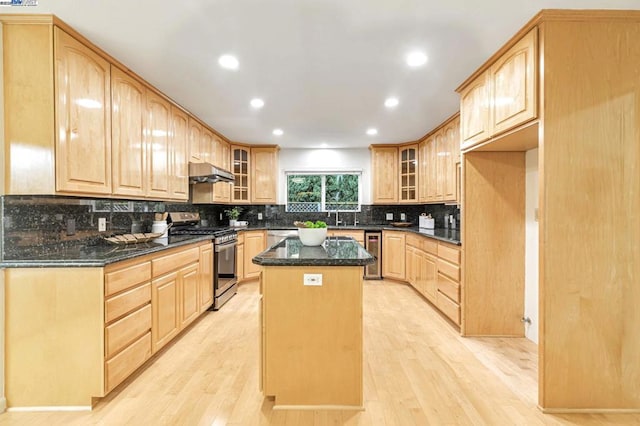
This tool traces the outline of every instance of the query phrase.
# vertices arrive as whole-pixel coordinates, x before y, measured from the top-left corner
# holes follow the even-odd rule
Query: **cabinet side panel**
[[[464,277],[464,319],[463,334],[469,336],[477,335],[492,336],[524,336],[524,328],[520,320],[524,311],[525,168],[525,152],[472,152],[464,155],[464,170],[465,190],[463,203],[464,253],[463,273]]]
[[[55,193],[54,168],[54,102],[52,25],[43,24],[22,25],[3,23],[2,28],[3,46],[2,51],[4,83],[4,140],[5,168],[4,172],[5,186],[4,190],[8,194],[51,194]]]
[[[6,270],[6,378],[6,394],[8,407],[47,406],[91,406],[91,397],[103,396],[104,387],[104,345],[103,270],[99,268],[21,268]]]
[[[541,186],[541,272],[541,316],[545,317],[541,336],[541,407],[549,409],[640,409],[640,308],[640,222],[637,217],[640,206],[640,49],[640,22],[596,22],[546,22],[544,30],[544,89],[545,107],[541,159],[543,163]]]

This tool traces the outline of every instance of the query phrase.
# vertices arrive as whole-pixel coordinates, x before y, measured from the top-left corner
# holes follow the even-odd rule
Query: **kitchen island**
[[[288,237],[253,258],[253,262],[262,266],[260,319],[261,323],[261,386],[265,396],[274,396],[276,408],[332,408],[363,409],[363,361],[362,300],[363,266],[375,262],[374,258],[355,240],[345,237],[329,238],[319,247],[304,247],[297,237]]]

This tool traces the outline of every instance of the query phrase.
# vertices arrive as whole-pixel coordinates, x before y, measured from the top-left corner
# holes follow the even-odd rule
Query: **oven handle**
[[[227,242],[220,244],[216,244],[214,245],[215,249],[215,252],[220,252],[236,246],[237,245],[237,241],[230,241],[232,242]]]

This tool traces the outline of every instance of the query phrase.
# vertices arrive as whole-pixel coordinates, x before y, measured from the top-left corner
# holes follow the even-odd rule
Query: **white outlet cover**
[[[258,218],[258,220],[263,220],[263,216],[262,213],[259,212],[257,216]]]
[[[393,213],[386,213],[386,220],[393,220]]]
[[[304,278],[303,283],[306,286],[322,286],[322,274],[304,274]]]
[[[400,218],[401,221],[405,221],[406,219],[406,215],[405,213],[401,213]]]
[[[98,230],[99,232],[103,232],[106,231],[106,218],[98,218]]]

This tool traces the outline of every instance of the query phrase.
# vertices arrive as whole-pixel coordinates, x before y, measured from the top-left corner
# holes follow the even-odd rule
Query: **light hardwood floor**
[[[0,415],[0,425],[337,425],[567,425],[640,424],[640,415],[545,415],[536,408],[537,392],[537,365],[536,346],[525,339],[465,339],[409,286],[390,282],[366,281],[364,292],[364,389],[365,411],[294,411],[272,410],[273,401],[264,399],[258,389],[258,287],[256,281],[241,285],[238,294],[220,311],[206,314],[146,367],[98,403],[92,412],[5,413]]]

